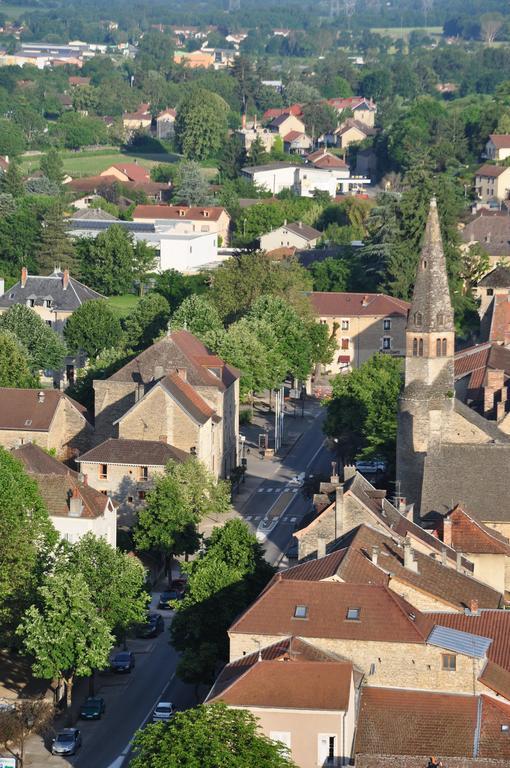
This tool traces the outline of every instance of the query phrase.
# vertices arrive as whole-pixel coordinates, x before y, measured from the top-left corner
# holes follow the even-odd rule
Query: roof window
[[[32,425],[32,421],[31,419],[27,419],[25,422],[25,426],[29,426]]]
[[[298,605],[296,606],[295,607],[294,614],[294,618],[305,619],[307,618],[308,611],[308,607],[304,605]]]
[[[348,608],[346,616],[346,619],[352,621],[359,621],[360,619],[360,608]]]
[[[510,725],[508,724],[501,724],[501,732],[505,732],[506,733],[510,732]]]

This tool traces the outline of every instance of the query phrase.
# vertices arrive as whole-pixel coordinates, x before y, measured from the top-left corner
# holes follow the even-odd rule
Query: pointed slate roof
[[[454,331],[453,312],[450,297],[444,252],[436,200],[432,198],[420,257],[409,316],[407,329],[417,333],[427,333],[441,331]]]

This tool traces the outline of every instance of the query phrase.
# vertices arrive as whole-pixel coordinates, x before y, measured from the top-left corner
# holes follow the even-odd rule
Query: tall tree
[[[246,164],[246,153],[242,142],[240,136],[234,133],[224,144],[220,156],[218,166],[222,181],[229,179],[231,180],[235,179],[239,176],[241,168]]]
[[[21,613],[32,603],[45,563],[47,553],[56,542],[57,535],[52,525],[35,481],[27,475],[22,464],[4,449],[0,447],[0,561],[3,565],[0,569],[0,636],[3,642],[8,643],[12,642],[12,634],[19,620]],[[0,346],[0,358],[4,357]]]
[[[307,133],[310,136],[316,141],[320,137],[335,130],[338,124],[338,116],[336,110],[327,103],[323,101],[314,102],[304,105],[303,110],[303,119]]]
[[[65,176],[61,156],[55,148],[50,148],[46,154],[41,158],[40,165],[40,169],[44,175],[52,182],[60,187],[64,180]]]
[[[64,328],[64,336],[69,349],[74,352],[84,351],[90,358],[95,358],[103,351],[117,346],[122,338],[122,328],[118,319],[104,300],[87,301],[75,311],[68,320]]]
[[[20,343],[16,336],[7,330],[0,331],[0,386],[5,387],[11,387],[28,388],[36,386],[37,382],[30,369],[27,350]]]
[[[180,162],[178,175],[175,181],[174,194],[174,199],[178,202],[184,203],[190,206],[208,205],[211,201],[209,186],[198,163],[193,160]]]
[[[120,225],[114,223],[106,231],[102,232],[93,240],[87,240],[80,242],[78,248],[81,265],[81,273],[85,282],[91,287],[99,292],[108,296],[122,294],[130,291],[133,285],[134,247],[131,233]]]
[[[228,708],[223,704],[211,704],[177,713],[165,728],[153,725],[138,732],[135,738],[136,755],[132,768],[145,768],[149,766],[166,766],[170,768],[219,768],[297,768],[283,746],[261,734],[256,718],[248,711]]]
[[[132,271],[133,280],[138,286],[139,295],[142,296],[144,292],[145,284],[149,276],[156,269],[157,263],[157,256],[154,247],[143,241],[138,241],[134,246],[133,254]]]
[[[173,314],[170,323],[171,330],[185,329],[192,333],[202,340],[207,341],[211,336],[220,332],[224,329],[216,307],[206,296],[198,295],[193,294],[185,298]]]
[[[268,161],[268,156],[265,147],[260,137],[261,136],[257,136],[253,142],[252,142],[248,151],[247,159],[250,165],[255,166],[261,165]]]
[[[59,203],[49,209],[43,219],[37,253],[37,259],[41,270],[52,270],[56,267],[61,268],[68,268],[72,271],[75,271],[75,250],[72,242],[67,232],[66,225],[64,220],[62,207]]]
[[[83,574],[69,570],[62,570],[48,577],[38,591],[38,601],[26,611],[18,630],[25,649],[33,657],[32,668],[34,675],[48,680],[63,679],[66,686],[66,704],[72,704],[73,687],[76,678],[90,675],[94,669],[102,669],[108,665],[109,653],[115,642],[105,619],[98,615],[91,593]]]
[[[227,133],[227,116],[229,109],[227,103],[218,95],[199,87],[195,87],[190,89],[178,106],[175,127],[175,136],[179,150],[188,158],[201,160],[215,155],[221,147]]]
[[[0,176],[0,192],[11,195],[15,199],[22,196],[24,193],[23,177],[16,162],[11,161],[6,171],[3,172]]]
[[[141,299],[133,311],[124,321],[124,326],[126,338],[126,346],[134,350],[143,349],[151,345],[161,332],[167,327],[170,316],[170,307],[166,299],[161,294],[152,292],[148,294]]]
[[[33,373],[46,369],[58,370],[62,365],[67,352],[65,346],[58,335],[30,308],[24,305],[19,304],[11,306],[7,312],[0,316],[0,331],[7,330],[14,334],[20,343],[24,345],[27,351],[29,364]]]

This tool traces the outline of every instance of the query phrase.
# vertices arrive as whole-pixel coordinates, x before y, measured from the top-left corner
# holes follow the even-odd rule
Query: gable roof
[[[475,175],[478,176],[492,177],[496,178],[498,177],[507,170],[507,166],[498,166],[494,165],[484,164],[475,172]]]
[[[291,117],[295,117],[296,119],[300,119],[296,114],[290,113],[285,112],[281,114],[273,118],[273,119],[269,125],[269,127],[278,128],[287,121]]]
[[[490,134],[489,138],[497,149],[510,148],[510,134]]]
[[[78,474],[34,443],[30,442],[11,450],[14,457],[22,462],[27,472],[33,474],[54,475],[69,475],[77,478]]]
[[[501,725],[510,722],[510,706],[484,695],[480,696],[364,686],[362,690],[357,731],[354,749],[355,754],[427,756],[438,755],[443,759],[447,757],[488,758],[510,758],[510,740],[507,733],[501,730]],[[406,763],[406,765],[426,765],[423,760],[419,762]]]
[[[371,136],[376,135],[377,132],[376,129],[369,126],[361,121],[354,118],[349,118],[342,122],[342,124],[333,132],[337,135],[342,135],[351,129],[354,128],[361,132],[366,136]]]
[[[135,163],[119,163],[109,166],[104,172],[107,176],[107,172],[111,167],[125,174],[130,181],[143,182],[150,180],[150,174],[145,168]]]
[[[364,108],[373,111],[376,109],[376,105],[372,100],[362,96],[354,96],[352,97],[337,97],[328,99],[328,103],[339,111],[343,109],[349,109],[353,110],[357,108]]]
[[[500,264],[481,278],[478,282],[478,286],[489,287],[505,287],[510,288],[510,268]],[[510,216],[504,216],[507,225],[510,225]]]
[[[451,521],[451,534],[452,546],[460,552],[476,554],[503,554],[510,557],[510,541],[496,530],[485,525],[468,514],[461,506],[457,505],[445,516],[444,525],[446,520]]]
[[[49,430],[59,405],[64,400],[71,405],[86,422],[87,411],[84,407],[60,391],[53,389],[42,390],[38,389],[19,389],[1,387],[0,392],[0,430],[9,430],[35,432],[45,432]]]
[[[489,338],[490,342],[500,345],[505,345],[504,349],[507,351],[506,345],[510,343],[510,296],[506,295],[495,295],[494,300],[490,329],[489,334]]]
[[[348,709],[353,672],[351,663],[331,660],[323,661],[309,661],[288,654],[285,659],[271,660],[260,660],[247,667],[242,675],[233,679],[217,693],[208,698],[208,702],[222,701],[231,706],[254,706],[272,708],[337,711],[344,711]]]
[[[283,137],[284,142],[291,143],[302,138],[309,139],[304,131],[292,130]]]
[[[355,585],[330,581],[322,582],[292,581],[278,577],[231,626],[230,632],[269,635],[287,635],[298,634],[302,637],[329,638],[357,640],[374,640],[392,642],[424,643],[433,623],[408,603],[386,587],[371,585]],[[360,608],[360,617],[358,621],[346,620],[348,608]],[[293,616],[297,605],[307,606],[307,618],[303,619]]]
[[[169,116],[175,119],[177,114],[175,109],[173,108],[168,108],[164,110],[163,110],[156,116],[156,120],[160,119],[164,117]]]
[[[505,378],[510,376],[510,350],[496,343],[487,342],[466,348],[455,353],[454,364],[455,381],[469,376],[468,393],[470,400],[478,400],[482,394],[482,388],[486,379],[487,370],[502,370],[505,374]],[[493,436],[495,439],[504,437],[495,422],[488,422],[485,418],[486,426],[491,424],[495,429]],[[495,333],[500,330],[495,324],[494,316],[491,333]],[[501,298],[503,302],[508,297],[502,296],[495,299]]]
[[[339,317],[360,316],[397,316],[406,317],[410,306],[409,302],[382,294],[342,292],[319,292],[315,291],[308,294],[315,312],[319,316],[335,316]]]
[[[460,234],[464,243],[480,242],[489,255],[502,257],[510,255],[510,217],[508,214],[498,210],[494,211],[482,208],[461,230]],[[488,283],[483,282],[493,273],[490,273],[478,283],[488,286]],[[496,272],[501,267],[496,267]],[[501,269],[506,270],[503,266]]]
[[[286,229],[308,242],[315,240],[322,236],[322,232],[319,231],[312,227],[299,221],[295,222],[287,223],[273,231],[277,231],[280,229]]]
[[[329,153],[325,153],[313,160],[308,155],[308,160],[313,163],[314,167],[319,169],[338,168],[347,169],[348,167],[344,160]]]
[[[485,638],[493,639],[487,651],[488,660],[498,665],[502,668],[510,672],[510,611],[502,610],[482,609],[477,614],[433,612],[427,615],[434,624]]]
[[[169,392],[190,414],[196,421],[202,424],[212,417],[215,412],[188,382],[184,381],[176,372],[167,376],[161,380],[161,386]]]
[[[186,452],[160,441],[109,438],[89,451],[80,455],[76,460],[80,464],[84,462],[110,463],[132,465],[165,466],[170,459],[181,462],[185,461],[190,456]]]
[[[160,219],[205,221],[209,220],[214,221],[218,221],[222,214],[228,215],[223,207],[215,206],[193,206],[165,205],[137,205],[133,212],[133,219],[142,219],[144,218],[157,220]]]
[[[51,299],[53,310],[71,312],[78,308],[88,300],[104,299],[102,295],[70,276],[69,275],[67,288],[64,287],[64,273],[56,269],[52,274],[47,276],[27,275],[26,281],[23,288],[20,280],[0,297],[0,308],[8,308],[16,304],[26,304],[28,299],[35,299],[35,306],[42,306],[44,299]]]
[[[98,221],[96,220],[109,221],[119,221],[119,219],[111,214],[99,208],[92,208],[81,209],[77,211],[70,217],[72,221],[79,220],[81,221],[86,220],[91,220]]]
[[[292,579],[301,578],[316,580],[336,576],[348,583],[387,584],[394,579],[420,592],[429,594],[458,610],[463,610],[469,607],[472,600],[477,600],[481,607],[490,608],[500,608],[503,604],[502,595],[496,590],[443,564],[439,561],[415,549],[412,554],[417,566],[417,572],[404,566],[404,549],[400,541],[393,537],[364,524],[362,524],[334,542],[334,552],[320,559],[295,566],[282,574],[284,578]],[[377,547],[377,566],[372,561],[373,549]]]

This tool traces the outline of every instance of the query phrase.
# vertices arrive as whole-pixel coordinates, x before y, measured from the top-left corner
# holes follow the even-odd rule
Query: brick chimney
[[[26,284],[28,276],[28,271],[26,267],[22,267],[21,274],[21,287],[24,288]]]
[[[344,465],[343,474],[344,478],[344,482],[348,481],[356,475],[356,469],[354,465],[351,465],[347,464],[349,465]]]
[[[450,517],[444,517],[443,520],[443,537],[442,535],[443,542],[447,547],[452,547],[452,521]]]
[[[331,484],[335,485],[339,483],[338,467],[337,462],[332,462],[331,465],[331,473],[330,480]]]
[[[414,557],[411,540],[407,537],[403,541],[404,559],[404,567],[409,570],[418,573],[418,566],[417,562]]]
[[[326,538],[319,536],[317,540],[317,559],[320,559],[326,556],[326,546],[327,542]]]
[[[177,374],[183,381],[187,381],[187,369],[185,368],[177,368],[176,371]]]
[[[163,443],[166,444],[168,441],[168,436],[166,435],[159,435],[158,440]]]
[[[69,283],[69,271],[66,267],[63,272],[62,284],[64,292],[66,290],[67,290]]]
[[[245,130],[246,128],[246,123],[247,121],[246,117],[246,113],[243,113],[242,116],[242,129]]]
[[[335,538],[341,536],[343,532],[344,514],[344,488],[343,484],[339,484],[336,489],[335,502]]]
[[[373,564],[377,566],[378,565],[379,547],[374,545],[371,550],[371,560]]]
[[[40,390],[38,393],[38,403],[43,404],[45,400],[45,395],[44,391]]]
[[[72,494],[69,500],[69,517],[81,517],[83,509],[83,503],[78,490],[75,486],[72,491]]]
[[[469,604],[469,608],[471,615],[479,615],[479,601],[475,599],[471,599]]]

